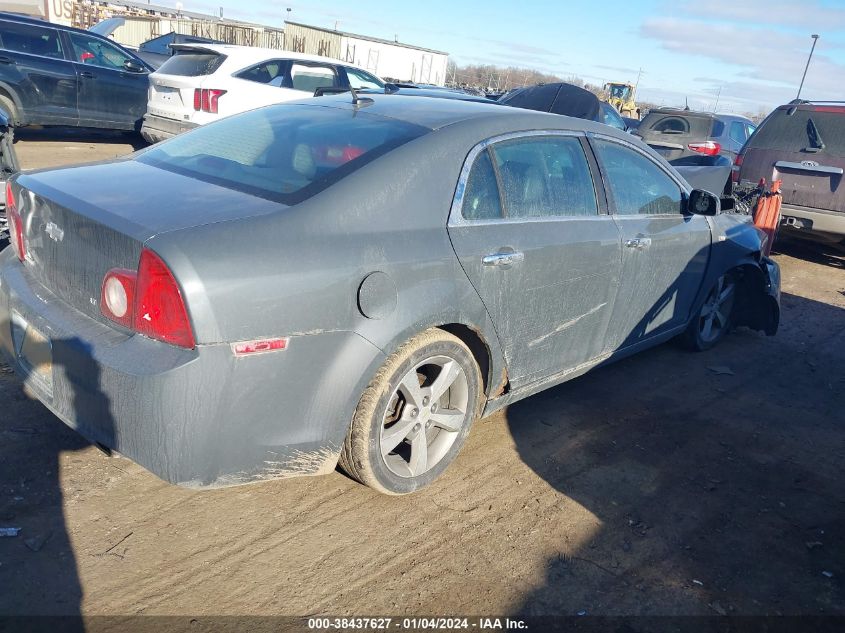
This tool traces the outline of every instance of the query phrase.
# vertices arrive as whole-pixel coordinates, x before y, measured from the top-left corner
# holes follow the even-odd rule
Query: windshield
[[[611,87],[611,96],[615,98],[627,99],[629,95],[630,90],[628,86],[624,85],[616,85]]]
[[[319,192],[379,156],[429,131],[422,127],[353,110],[295,104],[287,104],[262,108],[206,125],[155,146],[137,157],[138,161],[177,173],[287,204],[295,204]]]

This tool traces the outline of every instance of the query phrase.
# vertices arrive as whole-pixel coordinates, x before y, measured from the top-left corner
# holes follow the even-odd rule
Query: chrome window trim
[[[602,213],[602,208],[599,202],[595,179],[589,166],[589,160],[585,153],[584,159],[591,177],[597,210],[595,215],[547,216],[524,218],[466,219],[462,214],[462,204],[469,175],[476,159],[480,153],[492,145],[505,141],[524,138],[558,136],[580,139],[585,137],[584,131],[548,129],[544,130],[529,130],[507,133],[488,138],[475,145],[468,154],[462,166],[449,214],[447,227],[476,226],[495,224],[512,224],[582,220],[598,220],[605,219],[611,216]]]

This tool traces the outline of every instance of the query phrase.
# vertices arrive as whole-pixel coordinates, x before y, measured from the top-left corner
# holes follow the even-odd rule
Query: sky
[[[422,3],[391,0],[316,0],[308,2],[269,0],[181,0],[182,9],[217,14],[222,6],[224,17],[278,26],[289,16],[291,21],[389,39],[448,52],[457,65],[474,64],[527,67],[564,77],[577,76],[592,84],[616,81],[638,82],[638,99],[662,105],[681,106],[688,100],[690,107],[728,112],[761,113],[795,98],[812,43],[811,33],[820,35],[801,95],[807,99],[845,100],[845,0],[604,0],[582,1],[428,0]],[[159,0],[158,4],[176,5],[174,0]]]

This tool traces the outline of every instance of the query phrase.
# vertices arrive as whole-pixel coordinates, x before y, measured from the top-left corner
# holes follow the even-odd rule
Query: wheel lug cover
[[[412,408],[410,414],[412,418],[416,418],[418,416],[419,412],[417,408]]]
[[[437,404],[435,403],[436,404],[432,404],[430,409],[431,413],[435,413],[437,409]]]
[[[431,399],[427,396],[425,396],[422,401],[423,406],[427,406],[430,400]]]
[[[418,422],[414,427],[413,429],[415,432],[420,430],[421,426]]]

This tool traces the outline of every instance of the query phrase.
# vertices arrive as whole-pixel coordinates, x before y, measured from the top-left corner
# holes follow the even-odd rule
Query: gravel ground
[[[821,247],[783,241],[775,257],[783,271],[783,325],[775,338],[740,329],[709,353],[691,354],[671,342],[537,395],[477,423],[457,461],[433,487],[408,498],[378,496],[339,473],[199,493],[168,485],[126,459],[104,456],[23,393],[18,378],[0,368],[0,527],[21,527],[19,536],[0,538],[0,614],[395,614],[562,614],[651,615],[744,614],[845,614],[845,413],[845,256]],[[141,146],[139,139],[110,135],[26,131],[16,146],[25,169],[114,157]]]

